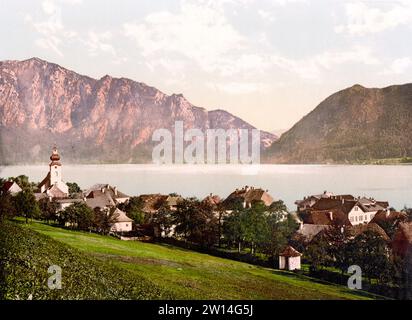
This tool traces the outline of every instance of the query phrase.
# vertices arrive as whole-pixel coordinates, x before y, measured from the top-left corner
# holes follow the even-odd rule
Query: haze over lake
[[[412,165],[383,166],[349,165],[260,165],[256,166],[238,165],[176,165],[172,166],[144,165],[63,165],[63,180],[67,182],[77,182],[81,188],[85,189],[96,183],[108,183],[131,195],[150,193],[162,193],[166,194],[176,192],[186,197],[191,196],[202,198],[211,193],[217,194],[222,197],[226,197],[235,189],[247,185],[268,189],[270,194],[276,199],[284,200],[289,209],[295,210],[294,201],[310,194],[318,194],[326,190],[339,194],[352,194],[356,196],[370,196],[380,200],[388,200],[390,205],[401,210],[405,205],[412,206]],[[0,167],[0,177],[5,178],[22,174],[29,176],[30,180],[38,182],[44,178],[49,170],[47,165],[37,166],[14,166]]]

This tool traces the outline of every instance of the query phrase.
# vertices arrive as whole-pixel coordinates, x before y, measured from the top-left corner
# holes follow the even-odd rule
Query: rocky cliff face
[[[194,106],[180,94],[166,95],[155,88],[128,79],[106,76],[98,80],[83,76],[51,63],[35,58],[24,61],[0,61],[0,163],[5,164],[45,162],[53,144],[58,144],[65,162],[120,163],[131,163],[150,162],[153,144],[151,140],[153,131],[160,128],[173,129],[175,121],[183,121],[185,129],[192,128],[206,129],[220,128],[253,129],[251,125],[227,112],[220,110],[210,111]],[[277,137],[273,134],[261,132],[262,148],[268,147]]]
[[[412,156],[412,84],[408,84],[378,89],[370,89],[357,85],[334,94],[328,98],[285,133],[268,149],[264,158],[266,162],[277,163],[315,163],[354,162],[375,159],[408,157]]]

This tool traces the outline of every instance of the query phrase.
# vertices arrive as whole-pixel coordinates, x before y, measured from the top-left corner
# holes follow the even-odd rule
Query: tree
[[[90,230],[93,226],[95,218],[94,215],[94,211],[83,202],[77,202],[72,204],[63,210],[59,215],[59,222],[64,225],[68,225],[69,227],[73,229],[86,230]]]
[[[13,217],[16,214],[14,201],[13,198],[10,193],[3,193],[5,194],[0,194],[0,222],[4,219]]]
[[[337,225],[333,225],[328,229],[326,230],[324,234],[330,244],[327,248],[327,255],[331,257],[331,262],[336,268],[340,269],[342,274],[345,273],[349,265],[348,266],[347,258],[345,254],[348,241],[350,235],[347,228]]]
[[[268,255],[273,258],[279,255],[280,251],[288,244],[292,236],[296,231],[298,227],[297,223],[290,214],[285,215],[284,206],[278,208],[276,212],[272,206],[271,210],[274,210],[267,216],[267,223],[269,230],[268,238],[266,243],[264,245],[263,251]]]
[[[201,202],[197,199],[191,198],[184,200],[177,205],[177,210],[172,213],[172,221],[176,226],[175,230],[177,234],[181,236],[185,241],[189,241],[197,243],[204,247],[210,248],[212,246],[217,242],[219,228],[217,216],[215,214],[212,206],[206,203]]]
[[[407,221],[410,222],[412,221],[412,208],[407,208],[406,205],[402,211],[406,213],[407,215]]]
[[[277,200],[279,201],[275,201],[269,206],[268,211],[272,213],[284,213],[288,211],[287,208],[287,207],[282,200]]]
[[[165,235],[166,237],[171,234],[173,226],[173,220],[172,213],[168,205],[166,204],[165,204],[160,207],[155,215],[154,214],[151,222],[152,222],[159,232],[159,236]]]
[[[252,255],[255,254],[257,247],[261,247],[268,240],[269,236],[269,227],[267,223],[267,217],[268,209],[263,203],[259,201],[252,204],[252,206],[242,211],[241,218],[241,226],[243,234],[243,238],[245,242],[247,242],[250,247],[250,251]]]
[[[3,178],[0,178],[0,193],[2,190],[5,182],[7,182],[7,180]]]
[[[119,207],[120,209],[125,211],[127,216],[132,219],[133,219],[135,224],[139,225],[145,223],[146,217],[144,212],[143,211],[144,204],[143,200],[139,197],[131,197],[128,201],[128,202]]]
[[[14,206],[16,210],[16,214],[20,216],[25,217],[27,224],[29,219],[35,218],[40,217],[41,213],[40,209],[33,193],[31,190],[26,188],[13,197]]]
[[[43,198],[38,202],[41,213],[41,219],[46,220],[44,221],[49,222],[51,220],[53,221],[57,219],[57,213],[59,206],[57,202],[53,200],[51,201],[47,198]]]
[[[332,258],[329,255],[330,250],[329,249],[330,244],[324,232],[320,232],[319,234],[315,236],[307,247],[306,252],[306,257],[310,264],[310,270],[315,271],[331,265]]]
[[[69,190],[69,196],[73,198],[76,194],[81,193],[82,190],[76,182],[67,182],[66,185],[68,186]]]
[[[349,241],[348,246],[349,250],[346,251],[348,263],[360,266],[364,275],[370,280],[373,279],[377,279],[379,283],[387,283],[391,276],[389,270],[393,270],[393,265],[391,251],[386,240],[379,234],[371,230],[366,230],[366,231],[357,236],[353,239]]]
[[[242,248],[242,243],[244,239],[243,235],[242,222],[242,210],[233,210],[232,213],[224,218],[223,227],[223,235],[226,240],[230,243],[236,243],[238,252],[240,255]]]
[[[117,219],[119,215],[116,212],[116,208],[114,207],[112,208],[104,208],[106,209],[96,208],[94,210],[94,225],[99,233],[101,233],[105,235],[109,234],[110,231],[114,223],[116,223]]]

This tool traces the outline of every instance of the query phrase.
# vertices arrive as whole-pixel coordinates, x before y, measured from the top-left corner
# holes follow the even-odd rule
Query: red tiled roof
[[[351,233],[355,236],[357,236],[367,231],[371,231],[381,236],[384,240],[389,241],[390,239],[386,232],[377,224],[371,222],[367,224],[360,224],[353,226],[350,227]]]
[[[383,222],[390,222],[403,221],[407,220],[407,214],[403,212],[392,211],[388,212],[387,210],[379,210],[375,215],[371,221],[371,223],[375,223],[379,224]]]
[[[6,181],[3,185],[2,190],[5,192],[7,192],[11,187],[14,183],[13,181]]]
[[[307,224],[328,225],[350,225],[350,220],[349,222],[348,215],[344,211],[339,208],[334,208],[327,210],[310,210],[304,214],[301,215],[303,222]]]
[[[291,246],[287,246],[279,255],[279,256],[290,257],[298,257],[303,255]]]

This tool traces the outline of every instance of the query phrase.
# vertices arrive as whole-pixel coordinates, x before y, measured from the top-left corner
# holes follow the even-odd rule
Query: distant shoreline
[[[248,167],[255,166],[286,165],[309,166],[334,165],[345,166],[372,165],[391,165],[395,166],[412,165],[412,157],[408,157],[406,158],[396,158],[378,159],[362,160],[351,162],[331,162],[297,163],[271,163],[263,162],[259,164],[229,164],[231,163],[223,164],[211,164],[207,163],[201,164],[157,164],[149,162],[138,163],[116,162],[93,162],[87,161],[69,162],[65,161],[65,165],[89,165],[93,166],[98,165],[141,165],[165,167],[180,167],[184,166],[191,167],[201,166],[203,167],[208,166],[212,167],[223,166],[232,167],[239,166]],[[0,164],[0,167],[25,166],[44,166],[45,162],[31,162],[29,163],[14,163]]]

